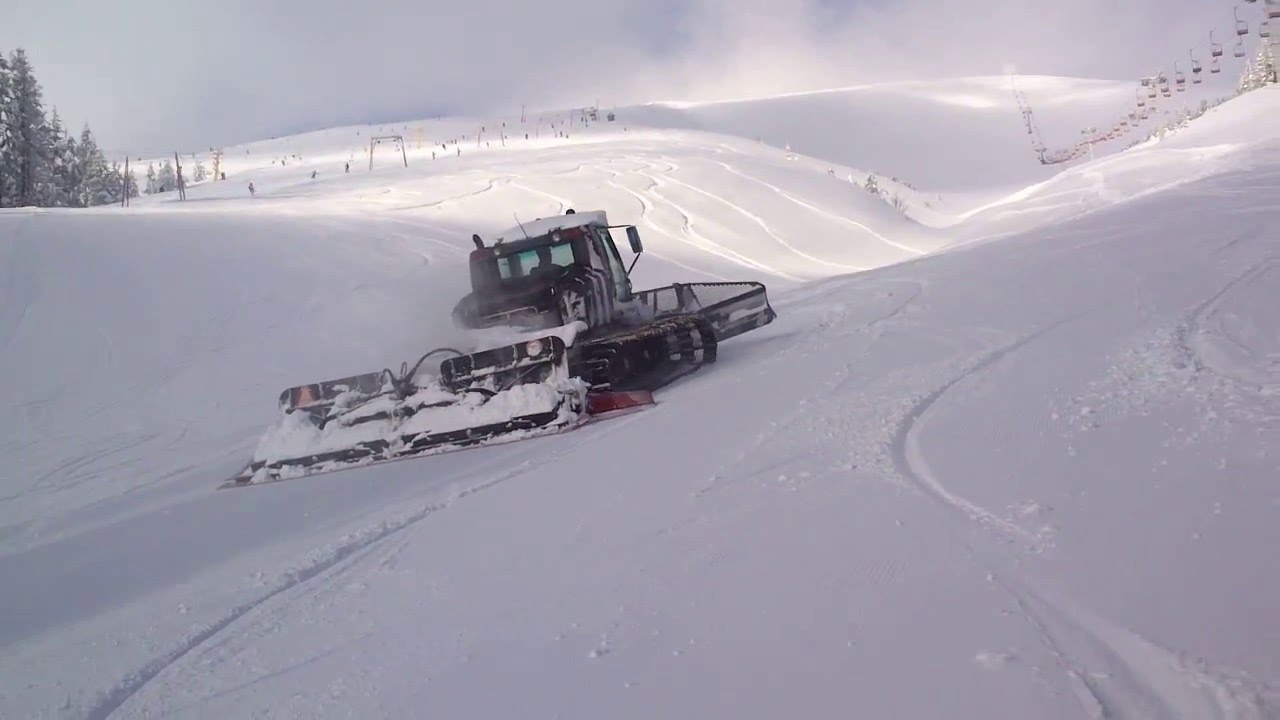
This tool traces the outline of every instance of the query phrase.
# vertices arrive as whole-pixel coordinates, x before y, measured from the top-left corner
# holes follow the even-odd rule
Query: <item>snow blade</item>
[[[347,468],[425,456],[444,451],[489,443],[505,438],[510,440],[525,439],[557,431],[573,424],[581,415],[582,404],[576,397],[566,396],[551,410],[520,416],[479,426],[436,432],[427,431],[400,435],[392,439],[375,439],[359,442],[350,447],[281,460],[252,462],[220,487],[224,488],[266,483],[335,471]]]
[[[498,441],[504,437],[525,438],[574,424],[584,414],[586,385],[570,377],[565,342],[557,336],[548,336],[474,354],[451,357],[441,363],[439,375],[425,380],[415,376],[417,368],[398,378],[385,371],[290,388],[280,395],[282,419],[263,436],[252,461],[222,487],[254,484],[427,454],[434,451]]]
[[[771,323],[777,315],[769,303],[765,286],[757,282],[705,283],[679,284],[638,292],[635,297],[658,319],[671,315],[690,313],[704,318],[711,326],[719,342]]]

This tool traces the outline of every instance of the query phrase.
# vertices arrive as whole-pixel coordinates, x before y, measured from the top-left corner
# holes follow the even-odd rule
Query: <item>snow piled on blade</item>
[[[479,393],[451,393],[435,386],[425,388],[401,401],[389,395],[383,395],[321,428],[304,412],[286,413],[279,423],[264,434],[254,454],[253,461],[270,463],[292,460],[352,448],[378,441],[389,443],[391,456],[403,447],[405,438],[481,427],[532,415],[559,412],[554,426],[570,422],[579,415],[571,409],[581,406],[586,390],[585,383],[568,377],[561,368],[553,377],[544,382],[519,384],[489,396]],[[416,408],[409,418],[394,412],[397,407]],[[366,418],[379,414],[385,417],[370,420]]]
[[[1271,570],[1280,540],[1280,383],[1277,379],[1280,209],[1280,87],[1231,100],[1165,141],[1078,165],[1052,179],[1028,173],[1025,132],[975,129],[1004,90],[980,80],[682,108],[653,107],[649,126],[631,109],[560,138],[547,130],[438,158],[410,147],[409,164],[342,173],[342,163],[376,128],[345,128],[227,150],[228,182],[192,185],[186,205],[151,196],[126,211],[0,211],[0,678],[0,717],[865,717],[1262,719],[1280,717],[1280,576]],[[720,345],[716,363],[664,389],[645,411],[559,426],[572,431],[226,492],[214,489],[250,457],[284,387],[389,367],[436,347],[474,348],[448,321],[453,303],[466,292],[469,238],[572,208],[638,224],[648,250],[636,267],[636,287],[716,280],[765,281],[777,321]],[[860,186],[876,157],[928,170],[936,188],[899,186],[904,212]],[[548,405],[550,387],[533,386],[440,416],[447,426]],[[1066,123],[1104,107],[1108,83],[1046,81],[1029,89],[1061,94]],[[747,134],[770,116],[814,126],[812,151],[787,151]],[[894,139],[927,123],[975,139],[952,154]],[[426,123],[429,137],[484,125],[456,119]]]

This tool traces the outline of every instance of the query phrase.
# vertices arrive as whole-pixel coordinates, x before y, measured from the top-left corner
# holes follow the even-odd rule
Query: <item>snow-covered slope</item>
[[[1040,165],[1013,91],[1015,87],[1027,98],[1049,150],[1064,149],[1079,141],[1083,128],[1108,128],[1135,105],[1135,83],[1036,76],[980,77],[870,85],[829,91],[711,103],[658,103],[619,110],[620,120],[652,126],[700,129],[748,138],[901,180],[926,193],[952,195],[958,199],[1001,191],[1008,192],[1049,177],[1061,168]],[[1213,95],[1212,90],[1195,88],[1190,93],[1159,101],[1157,111],[1148,121],[1137,125],[1126,143],[1121,140],[1098,147],[1100,155],[1141,138],[1138,133]]]
[[[1237,98],[1228,105],[1214,108],[1188,127],[1172,132],[1161,140],[1151,140],[1125,152],[1074,166],[1043,182],[1028,187],[992,203],[962,214],[968,224],[953,229],[959,237],[1023,231],[1055,222],[1242,167],[1271,163],[1269,146],[1280,140],[1280,126],[1276,114],[1280,86],[1273,85]]]
[[[817,161],[723,134],[630,126],[439,157],[342,173],[347,130],[259,146],[257,154],[302,155],[287,165],[229,166],[232,180],[193,187],[185,204],[153,197],[126,211],[0,213],[0,442],[9,460],[0,477],[0,717],[723,716],[1269,718],[1280,712],[1280,635],[1274,620],[1280,432],[1280,331],[1277,327],[1280,141],[1256,122],[1280,111],[1280,95],[1268,90],[1225,105],[1174,139],[1179,154],[1232,145],[1208,174],[1174,185],[1159,146],[1096,162],[1088,172],[1136,190],[1088,204],[1089,214],[1045,212],[1039,189],[943,230],[914,223]],[[292,383],[385,366],[448,340],[447,313],[461,289],[467,238],[572,205],[640,223],[651,251],[638,264],[639,283],[747,277],[768,281],[780,319],[724,346],[718,363],[662,393],[655,408],[565,435],[231,492],[211,489],[238,466],[274,412],[275,393]],[[925,256],[950,241],[1007,233],[1021,208],[1054,224]]]

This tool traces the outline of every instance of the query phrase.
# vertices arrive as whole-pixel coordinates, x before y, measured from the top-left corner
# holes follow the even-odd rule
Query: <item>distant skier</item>
[[[317,171],[313,170],[310,177],[312,178],[310,179],[315,179],[317,175]]]
[[[255,196],[256,194],[255,188],[253,182],[248,183],[248,189],[251,195],[251,197]]]
[[[349,161],[344,164],[344,171],[347,173],[351,172],[350,171],[350,165]]]

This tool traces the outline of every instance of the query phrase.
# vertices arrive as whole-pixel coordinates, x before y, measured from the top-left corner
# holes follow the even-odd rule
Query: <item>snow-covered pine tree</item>
[[[65,132],[61,119],[55,106],[51,111],[45,131],[49,145],[49,172],[40,192],[40,200],[39,205],[57,207],[79,207],[78,197],[84,178],[78,162],[75,139]]]
[[[14,193],[14,182],[16,174],[13,151],[15,143],[13,135],[13,102],[11,73],[7,59],[0,49],[0,208],[9,207]]]
[[[87,123],[82,131],[77,148],[77,160],[83,174],[83,180],[78,198],[80,206],[86,207],[114,202],[120,199],[120,189],[121,178],[119,172],[111,173]]]
[[[158,192],[167,192],[177,190],[177,180],[175,172],[171,161],[165,160],[156,178]]]
[[[208,171],[202,161],[197,159],[192,170],[192,182],[202,182],[208,178]]]
[[[1237,87],[1237,95],[1249,92],[1252,88],[1254,72],[1254,66],[1251,60],[1246,59],[1244,68]]]
[[[146,175],[146,183],[144,191],[147,194],[153,194],[157,192],[158,184],[156,171],[153,163],[149,163]]]
[[[15,137],[16,167],[14,204],[18,206],[35,205],[40,203],[42,193],[50,179],[50,159],[53,153],[43,108],[41,90],[24,50],[20,48],[12,53],[9,60],[13,96],[12,105],[14,116],[12,123],[12,132]]]
[[[1256,87],[1260,88],[1269,84],[1274,84],[1280,82],[1280,78],[1277,77],[1277,62],[1270,42],[1263,42],[1260,47],[1255,65],[1257,70]]]
[[[1265,42],[1260,45],[1256,55],[1251,61],[1247,61],[1245,70],[1238,87],[1238,94],[1249,92],[1280,81],[1277,77],[1277,60],[1270,44]]]

